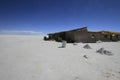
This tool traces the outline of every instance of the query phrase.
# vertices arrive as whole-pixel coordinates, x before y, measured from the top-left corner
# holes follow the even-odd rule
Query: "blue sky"
[[[81,27],[88,26],[88,29],[93,31],[98,30],[96,31],[102,30],[106,30],[119,31],[120,33],[120,0],[0,0],[0,30],[4,30],[26,31],[35,31],[39,32],[48,33],[60,31],[68,30]]]

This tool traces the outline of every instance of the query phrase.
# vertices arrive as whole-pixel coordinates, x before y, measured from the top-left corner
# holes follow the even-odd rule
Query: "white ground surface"
[[[89,43],[89,45],[93,48],[91,49],[85,49],[82,47],[86,44],[84,43],[79,43],[79,44],[75,46],[72,44],[67,44],[67,47],[65,48],[57,48],[61,46],[61,43],[59,43],[52,41],[43,41],[41,37],[37,36],[15,36],[7,35],[9,36],[4,35],[0,35],[0,80],[120,80],[120,42],[114,42],[94,43]],[[96,53],[96,49],[97,50],[102,47],[103,47],[107,50],[111,51],[113,54],[112,56],[104,55],[102,55],[98,53]],[[86,55],[88,57],[87,59],[82,56]]]

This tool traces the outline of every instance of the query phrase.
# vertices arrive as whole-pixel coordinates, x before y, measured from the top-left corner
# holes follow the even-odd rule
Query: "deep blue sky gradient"
[[[40,31],[45,33],[61,31],[68,30],[81,27],[88,26],[88,29],[93,31],[96,30],[106,30],[119,31],[120,33],[120,0],[0,0],[0,30],[27,30]]]

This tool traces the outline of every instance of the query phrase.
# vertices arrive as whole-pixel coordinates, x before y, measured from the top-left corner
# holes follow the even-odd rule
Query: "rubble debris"
[[[100,48],[100,49],[96,51],[98,53],[107,55],[111,56],[109,55],[113,55],[111,51],[105,50],[104,48]]]
[[[87,59],[88,58],[85,54],[83,57]]]
[[[91,45],[86,44],[83,48],[88,49],[93,49],[89,46]]]

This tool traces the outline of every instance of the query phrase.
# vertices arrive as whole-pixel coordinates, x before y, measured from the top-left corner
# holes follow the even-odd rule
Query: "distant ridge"
[[[42,32],[30,31],[23,31],[11,30],[0,30],[0,34],[11,35],[43,35],[43,33]]]

